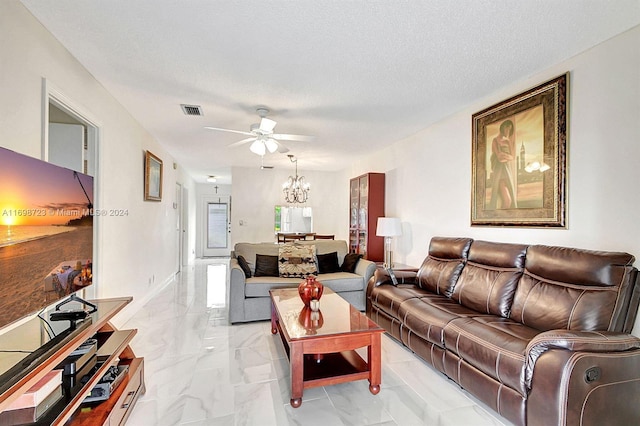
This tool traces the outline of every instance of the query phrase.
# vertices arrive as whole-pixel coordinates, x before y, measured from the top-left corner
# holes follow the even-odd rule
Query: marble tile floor
[[[229,325],[227,311],[228,259],[207,259],[197,261],[182,272],[127,322],[123,328],[137,328],[138,332],[131,345],[136,355],[145,357],[146,394],[141,396],[127,423],[134,426],[165,425],[254,425],[258,426],[279,425],[378,425],[383,426],[412,425],[506,425],[510,424],[388,336],[383,336],[383,372],[381,392],[374,396],[369,392],[367,380],[305,390],[302,406],[296,409],[289,405],[289,372],[287,358],[278,336],[271,335],[269,321],[235,325]]]

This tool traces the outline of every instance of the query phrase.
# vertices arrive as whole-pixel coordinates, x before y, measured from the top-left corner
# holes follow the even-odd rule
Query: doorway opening
[[[230,255],[230,197],[226,196],[219,197],[212,197],[205,199],[203,205],[204,211],[202,216],[204,219],[204,238],[202,238],[202,257],[225,257]]]
[[[99,154],[99,126],[89,113],[78,106],[45,79],[43,79],[42,118],[42,137],[41,156],[43,160],[94,177],[94,198],[91,202],[94,209],[100,208],[98,158]],[[99,250],[94,243],[93,264],[94,285],[87,288],[81,297],[88,298],[96,298],[99,282],[97,277],[101,276],[101,262]],[[100,231],[100,218],[94,215],[93,220],[93,241],[99,241]]]

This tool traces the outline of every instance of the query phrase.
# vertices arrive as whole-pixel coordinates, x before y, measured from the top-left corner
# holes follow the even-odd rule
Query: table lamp
[[[401,222],[399,218],[389,217],[379,217],[377,223],[376,235],[381,236],[385,238],[385,248],[384,267],[388,268],[392,267],[392,260],[391,243],[392,237],[402,235]]]

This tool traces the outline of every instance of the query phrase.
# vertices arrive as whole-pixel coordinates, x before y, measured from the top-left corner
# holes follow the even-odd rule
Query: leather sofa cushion
[[[398,310],[398,317],[402,319],[403,325],[421,338],[442,348],[444,347],[444,338],[443,331],[445,326],[451,321],[458,318],[466,316],[476,316],[478,313],[455,302],[447,297],[436,295],[430,295],[425,297],[415,298],[408,300],[401,304]]]
[[[429,252],[418,273],[418,286],[434,293],[450,297],[456,282],[464,266],[472,240],[468,238],[457,238],[435,237],[430,241]]]
[[[511,311],[511,318],[529,326],[544,331],[556,329],[591,331],[601,330],[620,331],[625,318],[619,313],[628,308],[622,304],[631,288],[631,265],[635,257],[625,253],[599,252],[559,247],[539,246],[531,246],[527,253],[524,275],[518,285]]]
[[[625,267],[631,266],[635,260],[634,256],[628,253],[595,251],[581,249],[536,245],[529,248],[526,260],[526,268],[530,273],[544,278],[561,282],[570,282],[579,283],[586,286],[612,286],[617,285],[624,280],[626,272]]]
[[[429,254],[434,257],[442,259],[464,259],[466,258],[471,244],[473,240],[469,238],[434,237],[430,240],[429,250]]]
[[[385,284],[375,287],[372,291],[371,298],[371,302],[376,308],[385,312],[391,316],[399,319],[399,313],[398,311],[401,305],[408,300],[421,297],[430,294],[425,290],[410,284],[409,285],[401,284],[396,286],[389,284]]]
[[[471,246],[466,264],[454,289],[452,298],[461,304],[480,313],[492,314],[508,318],[510,310],[518,282],[523,272],[527,245],[488,242],[475,240]]]
[[[527,392],[524,380],[525,354],[528,342],[539,333],[539,331],[508,319],[496,316],[482,316],[478,317],[467,317],[454,319],[444,327],[444,339],[446,348],[471,365],[498,381],[526,396]]]

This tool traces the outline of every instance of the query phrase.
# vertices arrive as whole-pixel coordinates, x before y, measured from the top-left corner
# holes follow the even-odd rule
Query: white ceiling
[[[225,0],[21,0],[36,17],[199,182],[210,174],[222,176],[221,183],[229,183],[231,166],[259,167],[262,159],[249,151],[249,145],[226,148],[246,136],[203,129],[210,126],[248,131],[251,124],[260,121],[254,109],[261,104],[272,110],[268,117],[278,122],[275,132],[316,135],[316,142],[284,142],[298,158],[301,170],[339,170],[350,164],[354,156],[366,150],[375,150],[406,137],[500,89],[573,56],[640,23],[640,0],[431,0],[413,1],[317,0],[313,1]],[[273,153],[264,157],[265,164],[291,168],[287,155]],[[185,116],[179,106],[183,103],[202,106],[204,117]]]

